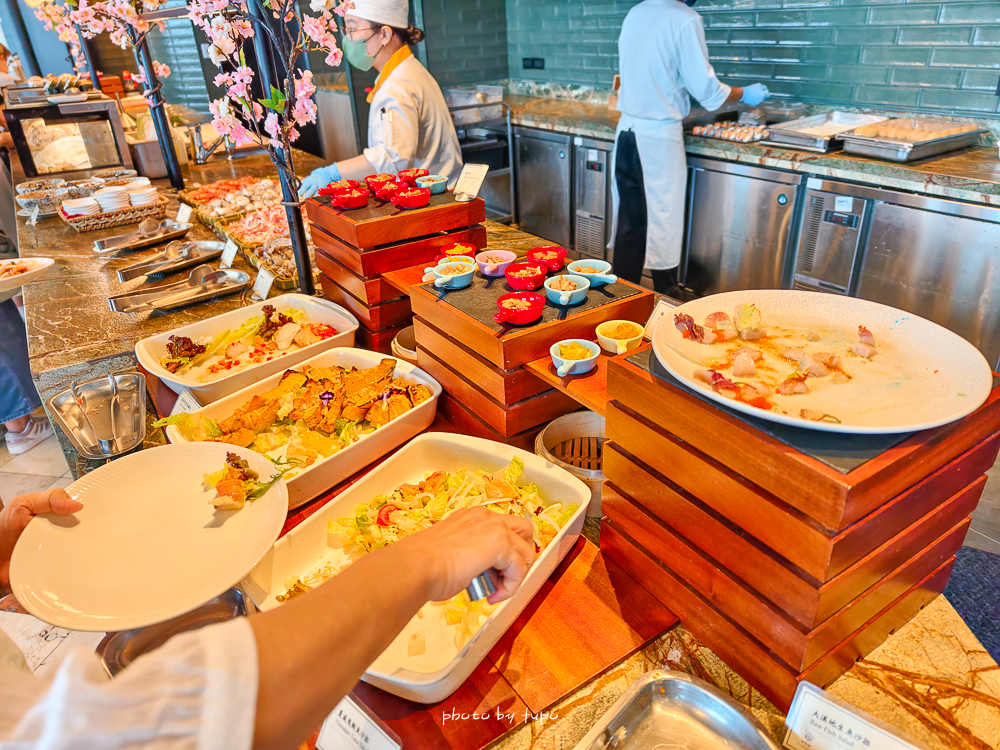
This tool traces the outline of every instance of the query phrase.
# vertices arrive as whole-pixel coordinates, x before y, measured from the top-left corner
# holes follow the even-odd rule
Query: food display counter
[[[268,609],[283,593],[271,588],[293,540],[325,539],[326,513],[385,478],[379,470],[431,446],[441,453],[455,434],[485,439],[461,448],[472,456],[481,444],[506,457],[535,452],[538,433],[555,418],[585,408],[607,417],[600,510],[590,518],[578,502],[550,573],[469,666],[467,678],[424,704],[417,693],[397,690],[389,677],[360,681],[351,694],[409,748],[568,748],[578,743],[631,684],[651,670],[678,670],[705,680],[752,715],[769,743],[782,740],[784,715],[799,681],[807,680],[932,749],[990,744],[1000,721],[998,670],[941,593],[1000,442],[1000,393],[988,387],[984,405],[934,429],[882,437],[844,435],[779,426],[729,410],[664,371],[642,332],[658,300],[646,289],[602,277],[595,260],[571,262],[541,238],[486,220],[480,203],[457,204],[446,194],[411,212],[337,208],[325,197],[307,202],[323,296],[357,326],[353,355],[335,347],[315,356],[316,367],[353,366],[379,386],[380,409],[406,389],[407,406],[342,452],[355,462],[319,463],[284,523],[274,555],[242,581],[246,598]],[[182,308],[123,314],[108,309],[107,298],[140,288],[142,280],[119,281],[118,272],[157,250],[112,257],[95,254],[92,242],[113,232],[77,234],[57,218],[17,227],[23,256],[54,258],[53,270],[24,289],[32,371],[43,399],[106,372],[145,372],[148,396],[146,439],[133,455],[167,442],[156,421],[193,408],[178,402],[177,372],[160,373],[162,340],[186,324],[194,341],[215,332],[209,320],[228,313],[231,327],[253,313],[249,290]],[[251,395],[270,394],[285,378],[272,366],[266,377],[235,393],[213,393],[204,411],[235,444],[254,445],[264,428],[242,438],[227,414]],[[188,166],[188,183],[269,175],[266,157],[251,156]],[[417,361],[381,373],[390,340],[409,322],[415,327]],[[537,322],[506,323],[503,302],[510,297],[525,304],[507,309],[530,313],[539,298]],[[559,375],[558,365],[583,350],[594,352],[584,373]],[[59,435],[76,477],[106,463],[84,459]],[[610,354],[599,345],[596,328],[629,343],[622,354]],[[191,229],[188,239],[209,240],[219,228],[209,219]],[[531,456],[529,471],[566,473]],[[682,337],[669,311],[658,325]],[[480,259],[449,255],[449,245],[460,245]],[[439,271],[443,265],[470,265],[453,276]],[[166,215],[175,216],[178,198],[171,193]],[[411,432],[393,430],[409,413]],[[239,255],[234,267],[255,273]],[[168,425],[175,441],[183,421]],[[315,166],[301,154],[300,170]]]

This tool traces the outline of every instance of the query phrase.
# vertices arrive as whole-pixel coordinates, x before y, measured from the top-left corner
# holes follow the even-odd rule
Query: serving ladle
[[[192,241],[174,240],[167,244],[163,251],[155,255],[145,262],[136,265],[119,271],[118,276],[120,281],[124,282],[142,276],[147,276],[159,272],[159,267],[166,266],[175,261],[184,258],[190,258],[191,250],[196,247],[196,243]]]
[[[161,220],[150,218],[142,221],[138,226],[138,231],[122,237],[122,241],[117,245],[103,249],[103,252],[109,252],[124,249],[137,240],[142,240],[160,231],[166,224],[169,220],[167,219]]]

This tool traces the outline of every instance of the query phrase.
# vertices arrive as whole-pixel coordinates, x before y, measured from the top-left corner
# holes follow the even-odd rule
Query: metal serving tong
[[[161,273],[167,273],[179,270],[211,260],[221,255],[225,247],[223,243],[214,241],[200,242],[175,240],[169,243],[163,251],[142,262],[119,270],[117,274],[120,283],[144,276]]]
[[[179,223],[169,218],[161,220],[147,219],[140,223],[137,231],[94,241],[94,251],[100,253],[107,253],[120,250],[136,249],[179,238],[188,232],[193,227],[191,223]]]
[[[217,296],[235,293],[250,286],[251,279],[248,274],[232,269],[220,270],[209,264],[204,264],[193,269],[186,280],[109,298],[109,306],[112,311],[128,313],[143,312],[182,306],[205,300]]]

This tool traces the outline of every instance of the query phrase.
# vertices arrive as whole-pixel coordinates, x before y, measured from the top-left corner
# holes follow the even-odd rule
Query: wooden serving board
[[[538,425],[515,435],[505,436],[499,433],[470,411],[468,407],[445,391],[439,396],[438,410],[464,434],[491,440],[534,452],[536,436],[541,432],[545,425]]]
[[[440,382],[445,390],[500,434],[506,436],[515,435],[554,419],[579,408],[579,404],[573,399],[554,389],[550,389],[509,405],[504,405],[470,382],[451,367],[435,357],[418,344],[417,349],[418,366]]]
[[[369,306],[325,275],[320,275],[320,283],[326,298],[343,306],[355,315],[369,331],[384,331],[390,328],[408,325],[412,319],[411,305],[409,299],[405,297]]]
[[[433,262],[445,246],[459,242],[473,244],[480,249],[487,245],[486,229],[479,225],[441,232],[419,238],[380,246],[356,247],[346,243],[314,224],[310,230],[313,242],[341,264],[360,276],[371,277],[394,270]]]
[[[824,583],[816,581],[687,493],[609,441],[603,450],[603,473],[618,494],[625,494],[620,487],[629,487],[629,495],[649,514],[665,524],[738,576],[752,588],[807,629],[813,629],[931,544],[946,530],[955,527],[974,510],[986,482],[986,477],[975,478],[964,488],[834,578]]]
[[[551,389],[550,385],[527,370],[519,367],[511,370],[502,370],[419,318],[413,318],[417,344],[440,361],[447,363],[467,380],[475,384],[502,404],[509,405]]]
[[[967,518],[945,532],[929,546],[816,627],[807,630],[750,589],[731,572],[640,508],[639,504],[613,489],[602,493],[602,509],[606,517],[666,567],[712,604],[715,609],[740,625],[795,671],[805,670],[917,583],[953,556],[962,545],[971,520]]]
[[[889,634],[903,625],[944,589],[954,563],[953,557],[906,592],[804,672],[797,672],[780,661],[760,642],[717,610],[705,599],[676,575],[661,565],[640,545],[608,520],[603,519],[601,533],[601,548],[603,553],[619,565],[680,617],[681,621],[690,632],[780,709],[787,712],[799,681],[805,680],[824,688],[885,640]]]
[[[836,533],[1000,430],[1000,390],[995,386],[988,400],[980,409],[962,420],[926,431],[901,435],[838,435],[779,425],[728,410],[678,383],[661,367],[649,347],[616,362],[609,368],[608,395],[627,407],[669,428],[672,434],[739,475],[752,478],[756,484]]]
[[[426,275],[424,270],[427,266],[423,264],[418,265],[386,272],[383,276],[387,282],[399,290],[400,293],[406,296],[410,296],[412,286],[418,285],[423,282],[423,277]]]
[[[1000,445],[1000,435],[988,439],[885,503],[872,513],[835,534],[825,529],[814,520],[620,404],[612,402],[608,405],[606,435],[624,450],[663,475],[818,581],[828,581],[956,492],[970,481],[983,475],[995,462]]]
[[[477,272],[471,286],[461,290],[447,291],[434,288],[432,283],[411,287],[411,297],[414,313],[453,339],[458,341],[501,369],[511,369],[546,355],[553,343],[568,338],[592,339],[597,325],[608,320],[621,319],[645,323],[652,311],[655,296],[649,290],[624,282],[589,291],[586,302],[571,307],[559,306],[547,301],[540,322],[522,327],[497,324],[493,318],[497,310],[496,299],[512,290],[503,278],[486,278]]]
[[[356,274],[334,259],[322,249],[317,248],[315,255],[316,264],[321,274],[335,283],[360,301],[369,306],[380,304],[392,300],[404,297],[399,291],[380,276],[363,277]]]
[[[602,350],[596,361],[594,368],[587,373],[576,375],[559,376],[549,355],[524,364],[524,369],[538,376],[540,380],[564,393],[595,413],[605,416],[607,405],[607,367],[611,357]]]
[[[456,202],[452,190],[441,194],[432,195],[428,206],[420,209],[402,209],[389,202],[372,198],[365,207],[354,209],[341,209],[333,207],[329,196],[318,196],[305,201],[306,212],[312,222],[346,243],[357,248],[373,247],[412,239],[477,224],[485,219],[485,202],[479,198],[464,203]]]

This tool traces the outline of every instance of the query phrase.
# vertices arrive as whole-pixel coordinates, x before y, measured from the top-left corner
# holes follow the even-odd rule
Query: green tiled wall
[[[426,34],[427,66],[441,86],[458,85],[508,78],[508,41],[506,33],[505,0],[421,0],[423,28]]]
[[[776,95],[801,100],[864,106],[887,106],[971,114],[1000,111],[1000,99],[993,95],[1000,77],[1000,2],[905,2],[901,0],[701,0],[695,7],[703,16],[711,59],[722,81],[735,85],[764,81]],[[610,86],[617,68],[617,39],[624,16],[637,0],[594,2],[587,0],[506,0],[509,76],[570,83]],[[545,57],[545,71],[522,70],[523,57]]]

